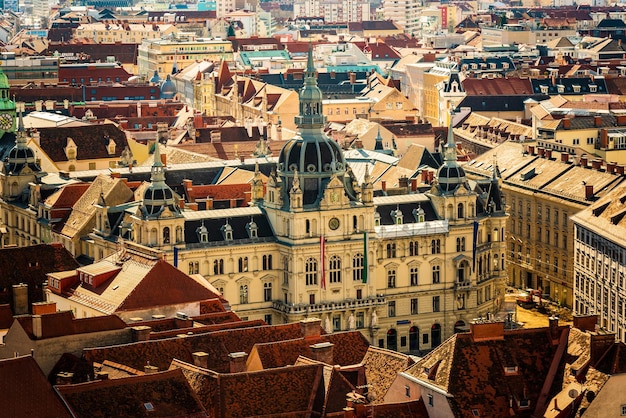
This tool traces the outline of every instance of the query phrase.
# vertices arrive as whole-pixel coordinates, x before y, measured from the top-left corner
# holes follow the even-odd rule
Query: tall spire
[[[20,109],[19,113],[16,140],[16,145],[20,148],[26,148],[27,140],[27,133],[24,127],[23,116],[22,110]]]
[[[453,121],[454,111],[455,110],[451,109],[449,115],[449,119],[447,141],[447,145],[444,151],[444,160],[452,162],[452,161],[457,162],[456,144],[454,139],[453,126]]]
[[[303,86],[299,94],[300,100],[300,110],[299,114],[295,119],[296,125],[301,129],[314,129],[318,130],[322,128],[326,122],[326,118],[323,114],[322,109],[322,93],[317,84],[316,71],[313,58],[313,46],[309,43],[309,48],[307,62],[307,67],[305,73],[305,78]]]
[[[374,150],[379,151],[380,151],[384,150],[383,143],[383,139],[381,135],[380,128],[380,124],[378,124],[378,130],[377,135],[375,139],[375,145]]]
[[[154,160],[151,171],[151,181],[154,185],[154,183],[164,183],[165,179],[164,166],[162,162],[159,145],[160,147],[159,141],[156,141],[155,144],[154,156]]]

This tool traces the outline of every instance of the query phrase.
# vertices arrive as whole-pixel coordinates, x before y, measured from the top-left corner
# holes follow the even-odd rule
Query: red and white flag
[[[321,288],[325,290],[326,290],[325,269],[325,240],[324,236],[320,236],[320,257],[321,271],[320,269],[321,277]]]

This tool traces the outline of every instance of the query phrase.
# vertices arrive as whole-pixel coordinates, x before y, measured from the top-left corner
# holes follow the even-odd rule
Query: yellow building
[[[232,43],[227,40],[204,38],[197,38],[190,34],[174,38],[162,39],[145,39],[138,48],[137,62],[139,75],[150,77],[156,72],[162,75],[173,73],[172,69],[180,70],[199,61],[206,60],[216,62],[226,61],[233,62],[233,56]]]
[[[178,33],[178,28],[172,24],[157,24],[148,23],[144,24],[130,23],[121,23],[123,24],[104,22],[98,22],[96,23],[86,23],[81,25],[76,29],[74,37],[80,39],[84,38],[92,40],[97,43],[124,43],[141,44],[143,40],[158,39]]]

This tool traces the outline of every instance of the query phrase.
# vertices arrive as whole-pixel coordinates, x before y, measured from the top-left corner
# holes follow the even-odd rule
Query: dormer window
[[[573,92],[576,93],[580,93],[581,89],[581,86],[579,85],[572,85]]]
[[[209,239],[208,233],[208,229],[204,226],[203,222],[202,225],[196,229],[196,233],[198,237],[199,242],[204,243],[208,242],[208,237]]]
[[[112,140],[114,139],[109,138],[108,140],[107,149],[109,156],[115,155],[116,143]]]
[[[518,366],[505,366],[504,369],[504,374],[508,376],[515,375],[517,375],[519,372]]]
[[[231,225],[227,222],[226,224],[221,227],[221,229],[223,236],[224,240],[228,241],[232,241],[233,239],[233,230]]]
[[[541,85],[540,88],[542,94],[548,94],[548,86],[546,85]]]
[[[374,218],[375,222],[375,226],[380,226],[380,217],[381,219],[380,213],[376,212],[375,211]]]
[[[590,84],[589,86],[589,90],[592,94],[593,93],[597,92],[597,88],[598,86],[594,84]]]
[[[425,212],[421,207],[421,205],[418,205],[418,208],[414,209],[412,213],[415,218],[416,222],[420,223],[425,221]]]
[[[564,93],[565,87],[564,85],[560,84],[558,86],[557,84],[557,89],[558,93]]]
[[[392,210],[390,214],[395,224],[400,225],[403,223],[403,214],[399,209],[399,207],[395,209],[397,210]]]
[[[246,224],[246,229],[248,233],[249,238],[254,239],[258,238],[258,227],[256,223],[255,223],[252,218],[248,224]]]
[[[66,146],[64,150],[65,151],[66,157],[69,160],[75,160],[77,156],[77,147],[75,143],[72,138],[68,137]]]

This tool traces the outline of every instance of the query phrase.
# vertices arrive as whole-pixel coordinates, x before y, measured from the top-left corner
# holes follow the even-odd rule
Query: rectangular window
[[[334,315],[333,318],[333,331],[340,331],[341,329],[341,317],[338,315]]]
[[[96,163],[92,162],[90,162],[89,165],[89,170],[95,170],[96,168]]]
[[[440,266],[438,265],[434,265],[436,266],[432,266],[432,282],[433,284],[437,284],[440,283]]]
[[[411,267],[410,270],[410,285],[413,286],[417,286],[418,284],[418,268],[416,267]]]
[[[433,312],[439,312],[440,310],[440,296],[433,296],[432,302],[433,308]]]
[[[266,314],[264,318],[264,319],[267,324],[267,325],[271,325],[272,323],[272,315],[270,314]]]
[[[406,385],[405,386],[405,395],[406,397],[410,397],[410,387]]]
[[[410,303],[411,309],[411,314],[413,315],[417,315],[418,313],[418,299],[416,298],[412,298]]]
[[[388,303],[388,317],[395,317],[396,315],[396,306],[395,301],[391,301],[389,302]]]
[[[356,317],[356,327],[357,329],[361,329],[364,328],[365,324],[364,323],[364,312],[357,312]]]
[[[428,405],[432,407],[433,405],[434,407],[434,400],[433,395],[429,394],[427,396],[428,401]]]

